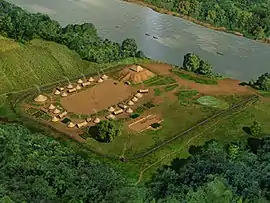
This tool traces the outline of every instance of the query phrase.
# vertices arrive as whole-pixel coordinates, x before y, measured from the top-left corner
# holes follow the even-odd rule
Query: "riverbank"
[[[208,23],[202,22],[190,16],[183,15],[176,12],[170,11],[166,9],[158,7],[149,3],[145,2],[142,0],[122,0],[122,1],[130,3],[132,3],[143,6],[143,7],[147,7],[159,13],[170,15],[182,18],[186,20],[190,21],[194,23],[210,29],[217,31],[224,32],[236,35],[241,37],[245,37],[259,42],[264,43],[270,44],[270,38],[263,40],[257,40],[250,38],[239,32],[233,31],[228,29],[224,27],[217,27],[212,25]]]

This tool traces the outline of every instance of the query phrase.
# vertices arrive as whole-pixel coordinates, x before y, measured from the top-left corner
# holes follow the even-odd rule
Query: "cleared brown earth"
[[[60,100],[62,106],[70,112],[77,114],[92,114],[99,111],[106,109],[111,106],[116,104],[130,97],[136,91],[133,87],[126,85],[122,83],[114,84],[115,81],[109,79],[93,87],[86,90],[69,96]]]

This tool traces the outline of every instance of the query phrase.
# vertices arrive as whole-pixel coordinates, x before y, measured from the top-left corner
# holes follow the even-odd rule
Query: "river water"
[[[241,80],[245,80],[256,79],[258,75],[268,71],[270,73],[270,45],[258,42],[226,33],[211,30],[180,18],[157,13],[150,9],[137,5],[115,0],[7,0],[10,2],[18,5],[26,9],[31,12],[40,12],[45,13],[62,24],[90,22],[95,25],[101,37],[120,42],[125,38],[129,37],[135,39],[140,49],[149,57],[156,60],[160,60],[172,64],[181,65],[185,54],[189,52],[195,53],[207,60],[213,65],[215,71],[225,76]],[[217,54],[217,52],[222,53],[222,55]],[[147,32],[150,36],[145,35]],[[157,39],[153,38],[155,35]]]

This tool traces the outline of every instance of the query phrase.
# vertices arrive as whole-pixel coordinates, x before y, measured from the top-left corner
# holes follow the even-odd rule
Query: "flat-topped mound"
[[[135,84],[138,83],[142,82],[149,79],[150,78],[154,77],[155,75],[154,73],[140,66],[133,65],[133,66],[128,67],[123,70],[120,72],[120,76],[119,80],[122,81],[129,81]]]
[[[64,79],[63,76],[70,77],[81,75],[81,73],[89,72],[94,70],[91,65],[91,63],[81,60],[78,54],[70,50],[65,46],[53,42],[49,42],[42,40],[35,39],[25,45],[3,37],[0,37],[0,79],[1,77],[0,86],[0,94],[6,93],[12,91],[16,91],[29,88],[34,88],[33,84],[42,85]]]

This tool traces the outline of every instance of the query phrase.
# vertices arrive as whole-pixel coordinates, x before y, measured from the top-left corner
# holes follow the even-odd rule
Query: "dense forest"
[[[160,8],[162,8],[185,15],[190,16],[202,22],[205,22],[217,27],[224,27],[231,30],[243,33],[247,37],[258,39],[269,39],[270,35],[270,1],[268,0],[225,0],[182,0],[142,0],[145,2],[150,3]]]
[[[134,202],[185,203],[233,203],[257,203],[270,202],[270,137],[262,139],[250,138],[247,143],[233,143],[225,145],[215,141],[211,141],[203,146],[190,148],[191,158],[174,160],[170,166],[165,166],[158,170],[149,182],[140,186],[136,186],[129,180],[119,170],[86,156],[81,156],[69,146],[39,133],[34,133],[21,126],[15,125],[0,125],[0,202],[61,202],[77,203],[98,202],[122,203]]]
[[[38,13],[36,14],[30,13],[18,7],[3,0],[0,0],[0,35],[8,37],[24,43],[34,38],[42,38],[46,40],[53,41],[65,45],[80,54],[81,58],[90,61],[100,63],[106,63],[120,60],[129,57],[143,57],[143,53],[137,50],[137,46],[134,39],[125,39],[121,45],[115,42],[112,42],[107,39],[104,40],[99,37],[93,24],[89,23],[85,23],[80,25],[67,25],[66,27],[62,28],[58,22],[50,19],[47,15]]]

